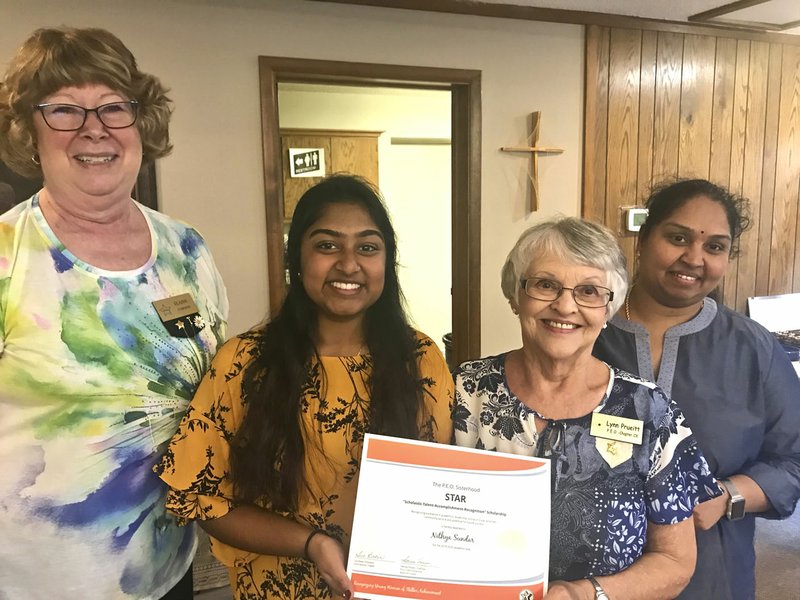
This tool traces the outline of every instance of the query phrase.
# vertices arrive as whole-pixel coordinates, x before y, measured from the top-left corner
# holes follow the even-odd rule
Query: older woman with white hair
[[[463,363],[457,370],[454,413],[455,440],[457,445],[552,459],[550,585],[545,599],[673,599],[687,583],[693,571],[696,553],[692,517],[693,506],[721,493],[679,408],[655,385],[610,366],[592,356],[594,341],[624,300],[628,286],[625,260],[613,235],[603,226],[575,218],[556,218],[526,230],[511,251],[502,270],[502,289],[521,325],[522,347],[499,355]],[[613,427],[601,428],[591,422],[595,413],[607,416],[601,420],[641,430],[641,440],[626,441],[614,436]]]

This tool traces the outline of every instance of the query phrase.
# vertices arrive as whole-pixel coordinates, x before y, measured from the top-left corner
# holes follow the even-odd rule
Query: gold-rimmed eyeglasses
[[[94,108],[87,108],[72,104],[58,103],[49,103],[39,104],[34,106],[42,115],[46,124],[52,129],[58,131],[77,131],[83,127],[87,119],[89,113],[93,112],[104,126],[110,129],[123,129],[131,126],[136,122],[138,111],[138,102],[134,100],[107,103]]]
[[[528,278],[520,280],[520,284],[526,295],[534,299],[551,302],[557,300],[565,290],[570,291],[574,300],[579,306],[595,308],[605,307],[614,299],[614,292],[608,288],[592,284],[583,284],[570,288],[565,287],[558,282],[544,278]]]

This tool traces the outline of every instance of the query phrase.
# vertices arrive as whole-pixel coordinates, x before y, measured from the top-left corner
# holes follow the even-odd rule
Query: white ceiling
[[[733,3],[725,0],[479,0],[488,4],[509,4],[533,7],[594,12],[683,22],[687,21],[690,16]],[[748,2],[736,2],[740,5],[751,3],[755,5],[714,18],[713,22],[749,22],[770,23],[780,25],[793,22],[800,22],[800,0],[769,0],[760,3]],[[779,32],[800,35],[800,24],[792,29],[784,30]]]

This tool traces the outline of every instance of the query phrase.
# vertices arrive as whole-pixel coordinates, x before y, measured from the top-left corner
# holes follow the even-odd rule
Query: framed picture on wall
[[[0,213],[5,212],[17,204],[26,200],[42,188],[42,180],[25,178],[12,171],[0,160]],[[142,165],[141,169],[132,193],[133,198],[152,209],[158,210],[157,185],[156,179],[155,164],[151,162]]]

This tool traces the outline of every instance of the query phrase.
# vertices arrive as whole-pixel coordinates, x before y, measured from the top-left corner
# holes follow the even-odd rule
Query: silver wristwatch
[[[592,576],[588,576],[587,578],[594,587],[595,591],[595,600],[609,600],[608,596],[602,587],[596,579]]]
[[[745,516],[745,498],[741,494],[735,484],[729,479],[721,479],[720,482],[727,491],[729,495],[729,498],[727,502],[726,513],[727,519],[733,521],[741,519]]]

